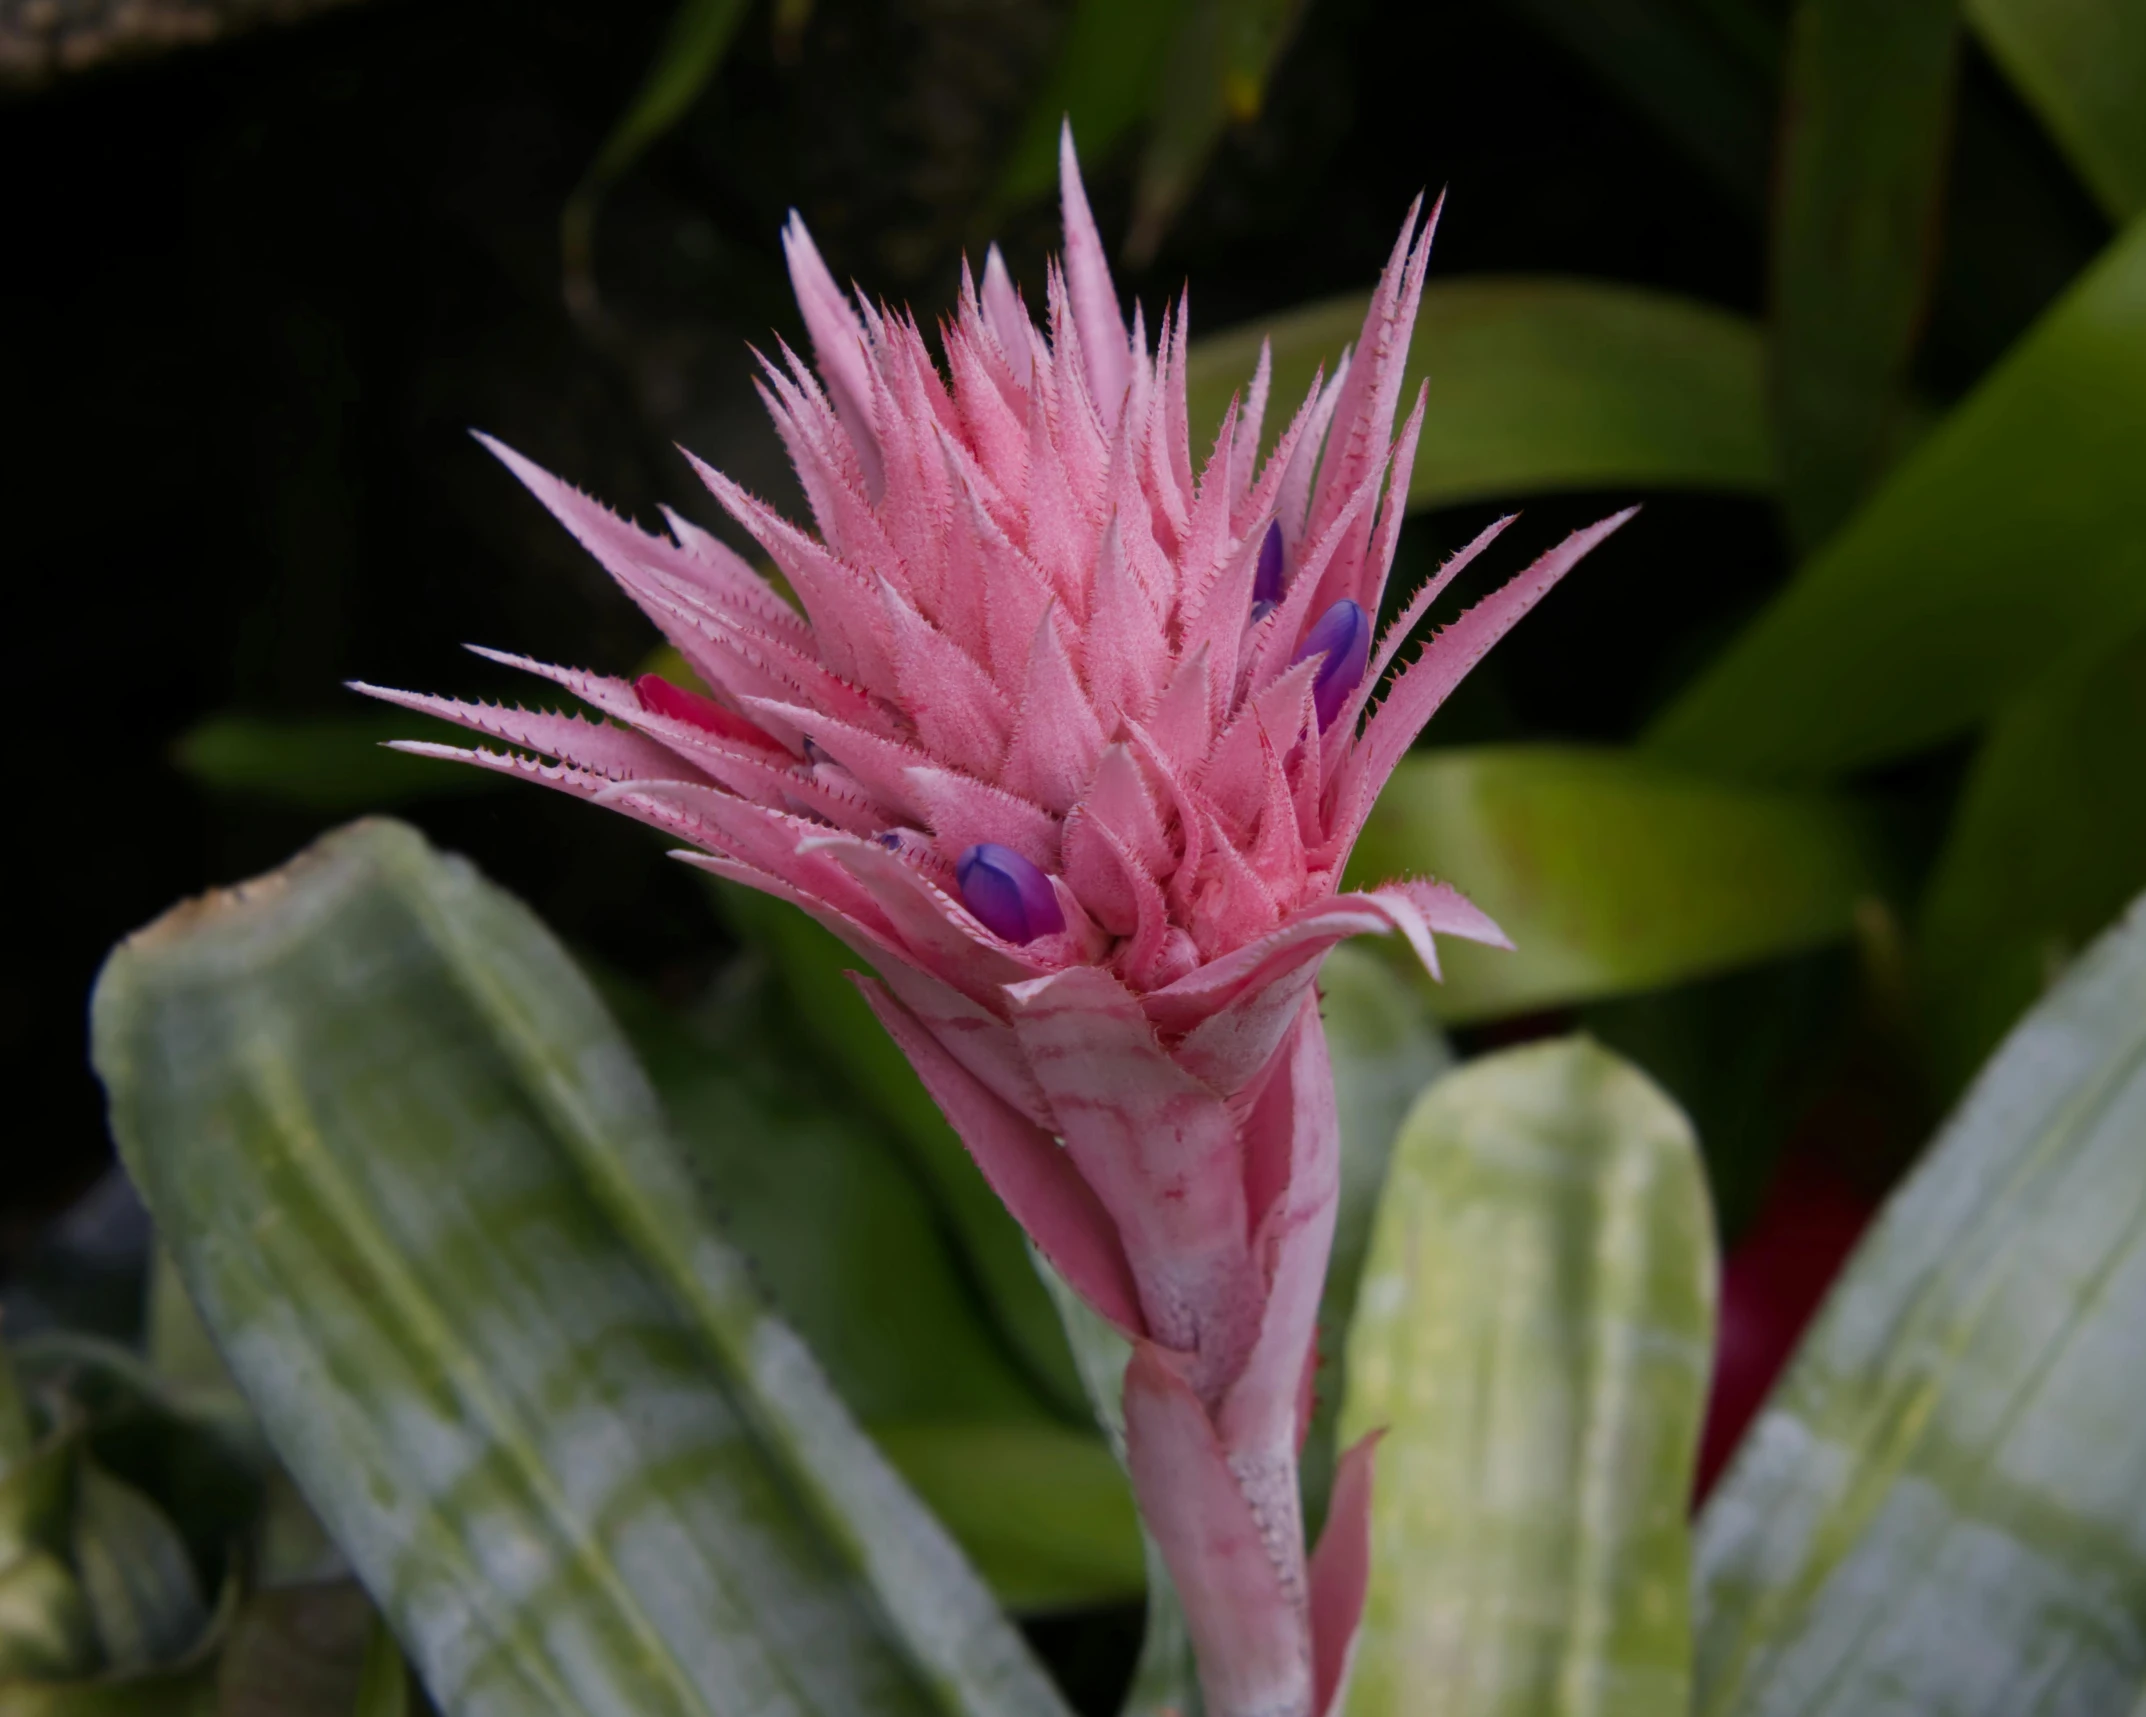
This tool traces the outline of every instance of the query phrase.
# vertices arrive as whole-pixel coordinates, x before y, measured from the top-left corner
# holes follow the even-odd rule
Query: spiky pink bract
[[[619,725],[365,688],[518,749],[406,748],[525,776],[623,811],[682,840],[687,861],[798,904],[879,969],[862,989],[1009,1208],[1075,1289],[1135,1341],[1125,1400],[1133,1484],[1185,1601],[1211,1717],[1319,1717],[1335,1700],[1363,1599],[1369,1451],[1349,1457],[1319,1558],[1305,1558],[1295,1470],[1337,1190],[1335,1099],[1312,984],[1323,953],[1348,935],[1400,930],[1435,973],[1434,933],[1502,944],[1498,929],[1451,888],[1421,880],[1339,895],[1340,871],[1373,799],[1421,726],[1469,667],[1623,515],[1576,534],[1431,641],[1368,716],[1373,689],[1435,593],[1500,533],[1496,524],[1451,559],[1366,661],[1405,500],[1424,402],[1393,432],[1432,228],[1410,211],[1350,359],[1314,388],[1262,461],[1268,357],[1197,466],[1188,437],[1185,303],[1165,312],[1155,346],[1123,320],[1067,136],[1061,154],[1066,257],[1048,276],[1045,328],[1032,325],[994,248],[940,334],[943,369],[910,315],[843,294],[795,218],[783,237],[817,367],[782,349],[761,386],[814,516],[808,533],[696,461],[715,497],[783,572],[802,614],[728,546],[674,515],[669,537],[644,533],[496,442],[489,445],[621,584],[698,673],[710,695],[519,661]]]

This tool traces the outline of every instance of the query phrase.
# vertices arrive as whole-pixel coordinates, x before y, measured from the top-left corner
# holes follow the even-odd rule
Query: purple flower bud
[[[967,848],[956,863],[956,877],[964,903],[982,924],[1009,943],[1025,944],[1041,936],[1064,931],[1066,921],[1049,879],[1035,864],[1003,845],[985,842]]]
[[[1324,658],[1314,677],[1313,694],[1320,730],[1330,727],[1363,680],[1368,667],[1371,638],[1371,620],[1362,606],[1346,597],[1332,605],[1310,629],[1292,660],[1293,665],[1320,655]]]
[[[1265,533],[1258,553],[1250,620],[1255,625],[1280,604],[1284,595],[1284,546],[1278,521],[1271,521]]]

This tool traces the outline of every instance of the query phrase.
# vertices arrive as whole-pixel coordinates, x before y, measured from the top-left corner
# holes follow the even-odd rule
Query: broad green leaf
[[[1141,1530],[1146,1573],[1146,1609],[1142,1646],[1119,1717],[1201,1717],[1202,1701],[1192,1644],[1181,1605],[1158,1547],[1143,1526]],[[1123,1376],[1132,1351],[1128,1341],[1077,1297],[1039,1252],[1031,1252],[1034,1267],[1064,1322],[1066,1336],[1096,1423],[1121,1467],[1125,1461],[1125,1427],[1122,1402]]]
[[[662,1101],[666,1117],[733,1241],[750,1259],[779,1311],[810,1347],[849,1408],[862,1419],[1035,1419],[1044,1410],[981,1313],[927,1198],[884,1130],[827,1081],[764,962],[751,960],[720,979],[718,1003],[689,1024],[623,984],[606,984],[607,996]]]
[[[1371,1228],[1398,1128],[1423,1089],[1453,1066],[1452,1052],[1430,1017],[1425,987],[1401,977],[1394,964],[1359,945],[1344,943],[1327,954],[1317,982],[1337,1098],[1340,1156],[1339,1192],[1331,1258],[1320,1306],[1314,1412],[1300,1459],[1309,1536],[1323,1519],[1335,1457],[1334,1428],[1344,1387],[1346,1341]]]
[[[867,968],[862,960],[827,931],[788,904],[740,886],[722,884],[717,891],[724,915],[741,936],[772,959],[802,1032],[903,1141],[982,1287],[992,1316],[1034,1383],[1069,1415],[1085,1414],[1085,1400],[1056,1313],[1030,1265],[1026,1241],[907,1062],[844,973]]]
[[[871,1433],[891,1462],[952,1533],[1004,1604],[1021,1613],[1052,1611],[1137,1599],[1145,1586],[1141,1531],[1128,1483],[1103,1439],[1047,1420],[1012,1423],[875,1423]]]
[[[1702,1516],[1698,1538],[1699,1714],[1910,1711],[1930,1717],[2125,1710],[2146,1671],[2146,1449],[2136,1408],[2146,1385],[2146,1045],[2146,902],[2088,952],[2007,1041],[1860,1247]]]
[[[1710,306],[1632,287],[1576,280],[1487,277],[1434,283],[1426,289],[1404,384],[1404,409],[1426,376],[1431,388],[1409,498],[1412,507],[1436,506],[1578,488],[1649,488],[1766,491],[1775,483],[1763,405],[1761,340],[1751,323]],[[1360,331],[1366,299],[1354,297],[1317,303],[1262,324],[1233,329],[1193,345],[1190,362],[1191,414],[1201,446],[1252,372],[1263,336],[1274,341],[1274,409],[1269,411],[1270,441],[1307,391],[1320,363],[1328,369]]]
[[[1663,754],[1707,767],[1770,776],[1817,776],[1882,763],[1972,727],[2064,662],[2130,633],[2146,614],[2146,219],[2136,221],[1654,726],[1649,742]]]
[[[1785,508],[1793,535],[1806,551],[1832,533],[1877,478],[1903,402],[1903,386],[1937,253],[1937,210],[1946,159],[1957,54],[1957,0],[1800,0],[1793,14],[1773,221],[1770,379]]]
[[[965,1280],[954,1250],[884,1120],[866,1114],[829,1080],[762,956],[749,955],[719,982],[717,1000],[690,1026],[620,983],[606,985],[612,1002],[730,1234],[882,1450],[960,1543],[1005,1606],[1029,1612],[1138,1595],[1141,1579],[1140,1543],[1125,1482],[1100,1441],[1057,1422],[1020,1371]]]
[[[1433,991],[1432,1006],[1445,1021],[1465,1021],[1658,987],[1825,943],[1848,934],[1857,904],[1876,884],[1863,821],[1841,803],[1811,794],[1754,788],[1680,771],[1634,752],[1548,745],[1512,745],[1418,753],[1404,760],[1377,802],[1349,865],[1348,881],[1365,887],[1394,876],[1428,874],[1457,885],[1501,925],[1518,951],[1441,941],[1444,982]]]
[[[1651,1717],[1684,1710],[1690,1669],[1686,1508],[1711,1356],[1715,1275],[1709,1212],[1693,1136],[1681,1113],[1635,1069],[1584,1039],[1563,1039],[1483,1057],[1437,1082],[1411,1112],[1396,1146],[1351,1329],[1343,1440],[1382,1430],[1373,1494],[1371,1582],[1347,1717],[1511,1717],[1586,1712]]]
[[[1977,34],[2057,139],[2112,220],[2122,222],[2146,211],[2146,105],[2139,97],[2146,84],[2146,13],[2132,0],[1966,0],[1965,11]]]
[[[1943,1090],[1956,1091],[2070,958],[2106,926],[2146,881],[2146,630],[2108,656],[2035,689],[1997,717],[1977,757],[1923,900],[1917,952],[1935,1070]]]
[[[1014,207],[1051,193],[1057,185],[1060,123],[1069,119],[1090,172],[1147,113],[1179,22],[1200,0],[1076,0],[1066,21],[1058,52],[1008,157],[994,200],[1002,207]]]
[[[561,214],[561,240],[569,305],[584,313],[596,309],[592,244],[595,218],[604,193],[657,140],[685,116],[719,68],[738,27],[749,9],[748,0],[678,0],[664,39],[638,93],[606,139]]]
[[[427,738],[459,741],[448,727],[398,712],[325,718],[270,718],[231,713],[211,717],[188,730],[174,744],[172,758],[183,775],[215,792],[261,799],[328,815],[349,814],[369,808],[496,789],[496,780],[480,771],[443,769],[431,760],[385,749],[388,740]]]
[[[434,1697],[451,1717],[498,1713],[930,1712],[1055,1713],[1063,1708],[959,1555],[851,1422],[802,1344],[769,1312],[740,1256],[718,1233],[628,1046],[570,960],[525,909],[404,827],[374,820],[336,832],[272,877],[182,907],[114,951],[93,998],[93,1046],[122,1150],[200,1310],[279,1454],[385,1609]]]
[[[1656,124],[1739,203],[1756,210],[1765,199],[1772,148],[1779,40],[1771,9],[1742,0],[1510,0],[1514,8],[1590,65],[1617,93]]]

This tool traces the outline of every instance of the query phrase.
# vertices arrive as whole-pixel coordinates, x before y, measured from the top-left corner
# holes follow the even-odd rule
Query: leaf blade
[[[1861,1246],[1699,1521],[1700,1713],[1831,1711],[1885,1706],[1963,1717],[2012,1711],[2124,1709],[2146,1671],[2146,1548],[2138,1499],[2146,1490],[2146,1448],[2131,1430],[2142,1368],[2135,1333],[2146,1321],[2146,1161],[2136,1147],[2146,1119],[2146,908],[2136,904],[2009,1039]]]
[[[1353,886],[1424,872],[1454,884],[1492,916],[1516,944],[1515,952],[1442,942],[1444,982],[1431,990],[1431,1008],[1444,1021],[1468,1021],[1661,986],[1824,943],[1849,933],[1857,902],[1876,887],[1876,868],[1866,833],[1851,807],[1819,796],[1759,790],[1661,767],[1640,753],[1548,745],[1512,745],[1419,752],[1404,760],[1374,808],[1345,875]]]
[[[2146,113],[2137,98],[2146,81],[2146,15],[2119,0],[1966,0],[1965,12],[1984,43],[2054,135],[2111,219],[2120,223],[2146,211]]]
[[[1606,282],[1540,277],[1488,277],[1433,283],[1426,288],[1403,388],[1407,397],[1427,377],[1431,389],[1408,501],[1413,509],[1564,490],[1634,487],[1766,492],[1776,480],[1763,403],[1761,339],[1750,322],[1694,301]],[[1328,368],[1360,330],[1366,299],[1350,297],[1319,302],[1264,323],[1226,331],[1192,346],[1188,386],[1195,441],[1218,425],[1231,392],[1250,377],[1262,335],[1274,339],[1274,420],[1284,421],[1322,361]]]
[[[1714,1262],[1705,1194],[1689,1124],[1641,1074],[1584,1039],[1565,1039],[1481,1058],[1430,1088],[1402,1129],[1349,1341],[1349,1390],[1340,1432],[1347,1441],[1385,1426],[1373,1495],[1373,1572],[1348,1717],[1437,1712],[1443,1717],[1506,1717],[1580,1709],[1637,1713],[1681,1710],[1689,1680],[1685,1510],[1711,1352]]]
[[[1645,739],[1659,753],[1701,767],[1765,777],[1822,777],[1894,759],[1972,727],[2069,657],[2126,634],[2146,616],[2146,486],[2135,479],[2146,458],[2146,219],[2126,231],[1771,604],[1652,725]]]
[[[123,1147],[200,1308],[284,1460],[393,1619],[429,1687],[449,1712],[707,1713],[743,1696],[783,1709],[1058,1711],[1058,1704],[950,1547],[842,1413],[799,1343],[766,1313],[735,1254],[712,1233],[631,1053],[567,958],[522,908],[397,825],[372,822],[333,835],[272,880],[179,911],[115,952],[94,1001],[96,1054]],[[942,1607],[920,1637],[914,1605],[927,1597]],[[885,1590],[897,1569],[912,1593]]]

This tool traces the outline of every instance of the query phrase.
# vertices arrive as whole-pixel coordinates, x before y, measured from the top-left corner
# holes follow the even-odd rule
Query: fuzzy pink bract
[[[1062,162],[1065,250],[1034,326],[995,248],[932,348],[911,316],[842,293],[794,217],[784,242],[816,362],[764,361],[763,395],[798,473],[816,528],[802,529],[697,460],[699,476],[786,579],[796,606],[722,541],[674,514],[666,536],[639,530],[507,448],[487,443],[640,605],[703,682],[703,690],[496,657],[556,683],[604,720],[361,688],[495,739],[508,750],[407,746],[535,780],[643,820],[682,842],[686,861],[796,903],[871,962],[865,993],[1008,1207],[1070,1285],[1135,1342],[1124,1390],[1131,1478],[1185,1604],[1211,1717],[1317,1717],[1334,1703],[1362,1604],[1370,1452],[1352,1453],[1320,1556],[1306,1558],[1295,1476],[1337,1191],[1336,1108],[1312,982],[1325,951],[1355,933],[1401,931],[1435,973],[1435,934],[1503,942],[1495,926],[1450,887],[1418,879],[1342,894],[1336,882],[1371,803],[1423,724],[1468,670],[1622,515],[1570,537],[1389,672],[1434,598],[1504,527],[1491,525],[1414,594],[1374,649],[1364,644],[1394,557],[1425,400],[1394,426],[1431,235],[1410,211],[1351,358],[1311,389],[1263,457],[1271,365],[1267,355],[1197,463],[1187,426],[1185,301],[1163,315],[1155,341],[1123,319],[1067,137]]]

